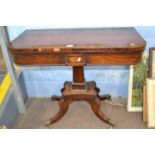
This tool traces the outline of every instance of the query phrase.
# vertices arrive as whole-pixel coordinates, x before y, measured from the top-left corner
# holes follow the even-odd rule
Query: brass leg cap
[[[52,124],[51,120],[47,120],[49,121],[45,122],[45,126],[49,128],[50,128],[50,127]]]
[[[107,122],[112,126],[110,127],[115,127],[116,125],[116,123],[114,121],[110,120]]]

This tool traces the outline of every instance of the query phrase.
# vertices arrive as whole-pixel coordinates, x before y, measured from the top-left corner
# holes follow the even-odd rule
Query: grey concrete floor
[[[27,112],[24,114],[20,114],[15,123],[13,128],[16,129],[49,129],[43,124],[52,116],[54,116],[58,110],[58,105],[56,101],[51,102],[49,98],[30,98],[27,104]],[[88,103],[84,101],[76,101],[71,104],[69,109],[65,116],[60,120],[54,124],[53,124],[51,128],[56,129],[107,129],[111,127],[97,118],[91,110],[91,109]],[[103,102],[101,107],[102,111],[114,121],[117,123],[116,127],[114,128],[123,129],[142,129],[147,128],[147,124],[142,121],[142,113],[140,112],[127,112],[126,107],[127,106],[119,106],[126,103],[126,100],[115,98],[117,99],[113,99],[113,103],[116,104],[116,105],[112,105],[110,101],[105,101]],[[117,105],[118,103],[121,105]]]

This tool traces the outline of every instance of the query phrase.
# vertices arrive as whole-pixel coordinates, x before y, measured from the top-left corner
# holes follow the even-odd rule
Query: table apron
[[[70,66],[89,65],[102,65],[127,64],[134,64],[138,63],[141,59],[142,55],[142,52],[128,52],[126,53],[116,53],[106,54],[94,53],[90,54],[86,53],[78,54],[61,54],[42,54],[44,53],[33,54],[27,53],[29,54],[24,53],[20,54],[13,54],[13,58],[16,64],[19,65],[66,65]],[[66,62],[66,58],[70,58],[71,62]],[[81,58],[81,63],[78,62]],[[77,62],[76,61],[77,58]]]

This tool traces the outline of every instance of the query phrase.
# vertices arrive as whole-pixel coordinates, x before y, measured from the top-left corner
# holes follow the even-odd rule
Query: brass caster
[[[114,127],[116,127],[116,123],[114,121],[110,120],[107,122],[111,125],[112,129]]]
[[[52,124],[51,120],[47,120],[49,121],[45,122],[45,126],[48,128],[52,128]]]

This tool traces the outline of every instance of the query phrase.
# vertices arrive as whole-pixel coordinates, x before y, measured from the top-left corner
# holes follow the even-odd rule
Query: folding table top
[[[80,47],[87,48],[97,48],[95,47],[102,48],[143,48],[146,44],[144,40],[137,32],[134,28],[130,27],[126,28],[89,28],[69,29],[55,29],[27,30],[20,35],[14,40],[12,42],[9,46],[10,50],[23,49],[32,49],[32,50],[39,47],[46,48],[51,48],[55,47],[64,48],[82,48]]]

